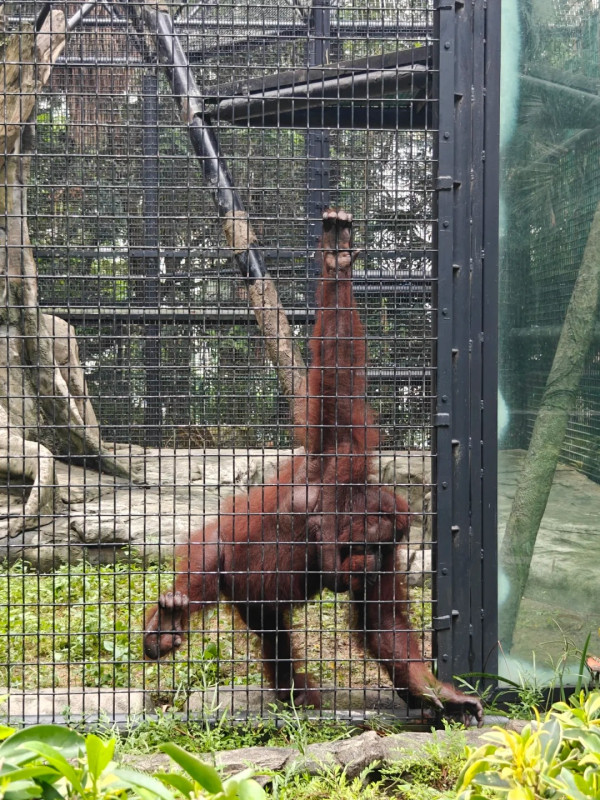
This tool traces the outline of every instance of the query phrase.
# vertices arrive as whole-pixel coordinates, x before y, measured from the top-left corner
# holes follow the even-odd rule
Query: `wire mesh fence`
[[[432,49],[435,45],[433,0],[398,0],[375,7],[368,2],[272,2],[264,3],[149,4],[126,2],[53,6],[23,2],[4,3],[4,109],[16,108],[15,126],[4,125],[1,441],[3,470],[0,593],[0,683],[9,696],[3,707],[14,718],[142,714],[167,704],[193,713],[265,714],[283,690],[301,699],[301,674],[311,673],[323,709],[342,715],[380,710],[409,713],[392,688],[408,690],[406,673],[386,670],[385,644],[368,637],[382,627],[420,670],[432,656],[432,405],[435,397],[434,314],[435,142]],[[308,366],[319,351],[306,345],[324,302],[317,245],[326,206],[342,207],[354,215],[355,245],[364,251],[354,264],[352,284],[364,331],[348,332],[351,363],[343,362],[344,336],[322,322],[337,354],[329,364],[319,360],[321,410],[308,411],[316,445],[294,461],[299,478],[286,472],[299,420],[272,348],[296,349]],[[174,584],[174,546],[181,541],[194,566],[184,576],[192,601],[209,574],[207,536],[186,547],[191,532],[204,529],[217,539],[217,574],[231,555],[230,573],[253,573],[227,590],[230,599],[193,618],[164,606],[157,624],[174,645],[178,620],[188,635],[174,657],[157,662],[144,657],[145,617]],[[322,528],[348,531],[358,564],[353,595],[339,573],[309,548],[312,509]],[[390,537],[390,502],[398,503],[401,530],[411,512],[410,531],[383,556],[365,551],[369,512],[377,519],[375,538]],[[270,323],[274,296],[260,309],[252,270],[266,268],[290,327]],[[369,576],[369,558],[390,559],[395,573],[388,595]],[[256,531],[256,545],[244,570],[234,558],[245,549],[235,525]],[[320,499],[298,513],[293,486],[314,487]],[[362,399],[361,347],[368,356],[366,396],[378,422],[373,423]],[[285,642],[289,624],[297,664],[286,678]],[[329,308],[339,320],[354,316],[348,297]],[[337,465],[334,478],[325,478],[324,440]],[[274,486],[293,499],[266,507]],[[350,437],[343,408],[355,406]],[[235,548],[222,543],[226,529],[236,538]],[[65,37],[63,13],[75,23]],[[211,161],[207,141],[221,151]],[[356,467],[340,468],[344,453]],[[273,619],[264,597],[278,605]],[[377,444],[367,460],[364,442]],[[299,359],[290,373],[305,374]],[[210,168],[222,170],[211,184]]]

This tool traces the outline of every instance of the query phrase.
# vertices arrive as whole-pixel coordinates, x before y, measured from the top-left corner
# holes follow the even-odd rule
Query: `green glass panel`
[[[594,247],[594,236],[600,236],[600,7],[598,0],[503,0],[503,33],[500,309],[499,498],[500,568],[499,585],[501,647],[498,672],[514,680],[535,673],[538,680],[560,680],[558,673],[567,664],[567,683],[573,683],[588,634],[590,653],[600,654],[600,332],[596,289],[600,283],[600,247]]]

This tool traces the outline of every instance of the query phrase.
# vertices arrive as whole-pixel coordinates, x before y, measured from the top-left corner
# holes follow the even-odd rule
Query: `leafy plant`
[[[522,733],[496,728],[485,736],[487,743],[472,751],[458,781],[458,800],[485,800],[489,798],[506,798],[510,800],[588,800],[600,797],[600,691],[595,691],[587,695],[583,692],[572,697],[569,704],[563,701],[554,704],[543,720],[536,711],[536,722],[526,725]]]
[[[171,773],[157,773],[156,777],[160,779],[165,785],[175,789],[177,793],[191,800],[199,797],[203,793],[209,796],[226,800],[264,800],[266,795],[263,789],[252,779],[253,770],[247,769],[223,781],[215,768],[204,763],[174,743],[163,744],[160,749],[171,757],[188,775],[182,775]]]
[[[75,731],[58,725],[36,725],[13,733],[0,744],[0,793],[5,800],[27,800],[31,798],[49,798],[53,800],[75,797],[85,800],[110,800],[114,798],[124,798],[133,791],[145,800],[174,800],[172,795],[158,779],[133,771],[116,767],[113,761],[116,739],[104,741],[93,733],[84,737]]]
[[[384,800],[388,795],[383,793],[379,782],[367,783],[368,775],[373,771],[371,767],[366,768],[361,774],[353,778],[349,778],[345,769],[338,765],[324,766],[320,773],[313,776],[298,773],[292,770],[272,776],[272,787],[271,792],[274,800],[360,800]]]
[[[431,740],[412,756],[395,763],[390,763],[380,769],[380,773],[383,785],[393,790],[404,800],[433,800],[443,796],[441,792],[448,791],[454,786],[464,764],[464,757],[466,746],[464,728],[456,728],[445,722],[445,734],[443,738],[433,731]]]
[[[82,800],[125,800],[133,795],[145,800],[171,800],[210,797],[216,800],[264,800],[265,792],[252,778],[252,770],[247,770],[224,781],[214,768],[203,763],[173,743],[161,747],[188,774],[160,773],[155,777],[114,764],[116,737],[104,740],[92,733],[84,736],[71,729],[57,725],[37,725],[18,731],[4,727],[0,731],[0,738],[5,738],[0,745],[0,797],[4,800],[60,800],[64,798]]]
[[[552,691],[557,689],[562,700],[566,699],[565,685],[571,685],[575,677],[575,693],[579,694],[582,689],[591,686],[587,675],[586,664],[591,638],[590,632],[581,648],[563,634],[563,648],[560,658],[555,661],[550,659],[551,675],[541,682],[537,674],[535,652],[532,653],[532,669],[528,670],[522,667],[518,668],[516,677],[488,673],[474,672],[455,678],[464,692],[480,695],[489,713],[506,713],[513,718],[528,719],[533,717],[533,708],[549,710]],[[578,661],[577,673],[567,672],[567,667],[573,663],[575,657]],[[507,688],[500,691],[495,690],[497,683]],[[469,682],[468,678],[475,679],[473,683]]]
[[[286,707],[280,707],[276,705],[271,705],[271,714],[283,722],[282,734],[287,744],[294,746],[304,756],[309,745],[318,742],[339,740],[349,738],[353,735],[355,729],[350,726],[331,720],[320,719],[315,721],[306,718],[304,714],[299,713],[298,709],[292,699],[290,705]]]
[[[120,745],[119,752],[123,754],[136,753],[150,753],[158,751],[162,744],[171,742],[182,745],[188,750],[198,753],[212,752],[220,750],[230,750],[248,746],[271,745],[280,745],[284,744],[282,731],[273,719],[251,720],[244,723],[233,721],[223,712],[213,725],[206,718],[185,720],[176,712],[166,710],[157,712],[156,718],[149,718],[138,724],[132,724],[131,729]]]

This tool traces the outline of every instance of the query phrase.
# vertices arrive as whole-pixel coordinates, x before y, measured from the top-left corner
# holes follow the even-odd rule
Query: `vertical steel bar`
[[[144,309],[159,309],[160,274],[159,251],[159,184],[158,75],[154,68],[142,76],[142,113],[143,119],[142,142],[143,161],[142,166],[144,250],[145,254],[142,260],[144,267],[142,296]],[[144,326],[144,359],[146,375],[146,403],[144,415],[146,444],[160,447],[161,429],[160,322],[154,317]]]
[[[455,97],[454,69],[455,63],[455,19],[454,0],[437,0],[434,33],[435,37],[434,56],[436,110],[435,121],[437,132],[434,154],[437,166],[436,183],[436,207],[437,215],[434,238],[435,257],[434,324],[436,379],[434,397],[434,440],[433,479],[435,490],[435,501],[434,570],[435,574],[434,609],[435,648],[438,659],[438,675],[444,681],[452,678],[452,510],[452,488],[453,462],[451,425],[453,416],[453,293],[452,288],[454,237],[454,165],[455,131],[454,109]]]
[[[313,252],[316,247],[321,227],[321,216],[323,209],[329,205],[330,172],[329,168],[330,150],[330,134],[328,129],[322,128],[312,129],[309,114],[306,146],[307,158],[307,193],[306,206],[308,222],[307,254]],[[329,63],[330,41],[330,0],[313,0],[309,22],[308,37],[308,67],[323,65]],[[309,271],[308,304],[314,308],[316,283],[320,270],[315,258],[309,256]]]
[[[456,4],[455,98],[455,170],[454,207],[455,232],[453,262],[454,304],[462,312],[455,315],[453,327],[453,376],[454,414],[452,422],[453,460],[453,500],[452,543],[454,568],[453,577],[453,648],[452,675],[470,670],[471,652],[471,592],[476,578],[471,569],[472,506],[471,477],[476,467],[479,432],[475,436],[472,428],[472,413],[475,400],[471,390],[471,373],[473,356],[478,344],[473,339],[471,327],[473,314],[478,312],[470,306],[472,286],[476,280],[477,258],[474,247],[479,234],[479,220],[472,215],[473,194],[477,192],[481,177],[481,170],[473,161],[474,139],[481,136],[475,126],[479,99],[474,92],[475,70],[474,55],[473,4]]]
[[[470,15],[463,14],[468,25],[471,39],[472,67],[471,97],[472,117],[470,149],[471,171],[471,194],[470,203],[471,237],[470,342],[471,340],[470,389],[471,393],[469,431],[471,446],[470,485],[471,507],[471,520],[469,541],[470,587],[469,605],[471,610],[468,653],[462,653],[458,668],[461,672],[481,670],[482,546],[483,430],[482,386],[483,370],[483,345],[485,336],[483,316],[484,218],[485,207],[484,199],[486,168],[484,127],[486,110],[485,105],[486,74],[485,67],[485,0],[476,0],[469,8]]]
[[[498,379],[498,351],[499,249],[498,245],[500,172],[499,160],[501,37],[501,3],[487,3],[485,11],[485,58],[484,69],[486,77],[484,134],[485,174],[483,225],[483,286],[482,297],[484,338],[482,344],[483,421],[481,546],[482,550],[482,586],[481,671],[498,674],[498,609],[497,586],[498,553],[497,522],[497,472],[498,442],[497,419]]]

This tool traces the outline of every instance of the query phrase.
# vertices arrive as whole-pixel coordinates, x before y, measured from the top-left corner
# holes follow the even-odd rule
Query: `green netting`
[[[597,103],[599,14],[597,3],[572,2],[548,4],[522,4],[523,42],[519,116],[516,131],[504,158],[503,259],[501,269],[501,387],[511,411],[511,423],[503,446],[526,448],[550,368],[595,211],[600,199],[600,134],[594,117],[600,121],[600,107]],[[563,448],[562,459],[600,482],[600,337],[595,336]]]

